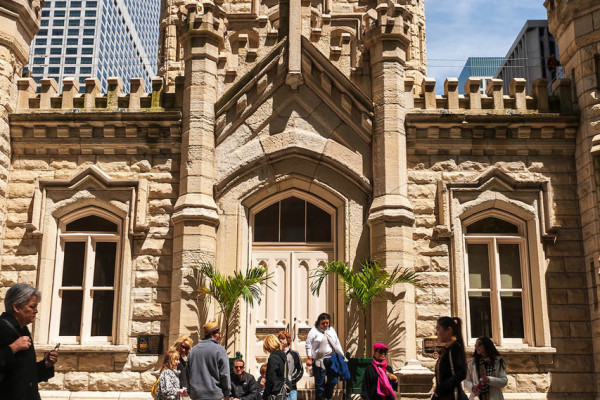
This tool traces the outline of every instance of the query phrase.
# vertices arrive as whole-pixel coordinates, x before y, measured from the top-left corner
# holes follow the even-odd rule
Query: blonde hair
[[[174,348],[179,352],[181,350],[181,346],[183,345],[187,346],[189,351],[193,347],[193,343],[192,339],[188,336],[186,335],[182,335],[184,336],[181,336],[176,340],[174,344]]]
[[[277,337],[276,335],[271,334],[266,337],[264,341],[263,348],[265,352],[270,353],[280,349],[280,342]]]
[[[164,356],[163,359],[161,370],[160,369],[161,372],[166,369],[176,370],[177,366],[176,362],[180,357],[178,352],[176,348],[175,347],[171,347]]]

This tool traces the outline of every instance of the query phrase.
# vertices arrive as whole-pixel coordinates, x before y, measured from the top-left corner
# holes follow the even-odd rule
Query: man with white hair
[[[36,363],[36,355],[28,325],[33,322],[38,311],[37,307],[42,295],[36,288],[22,283],[17,283],[8,290],[4,302],[6,311],[0,315],[0,374],[4,376],[0,383],[0,392],[3,398],[25,400],[40,400],[38,389],[38,382],[46,381],[54,376],[54,365],[57,361],[58,355],[56,351],[49,352],[44,359]]]

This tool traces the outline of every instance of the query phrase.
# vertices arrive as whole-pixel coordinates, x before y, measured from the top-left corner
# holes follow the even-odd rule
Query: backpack
[[[151,394],[153,398],[155,398],[157,393],[159,384],[159,379],[161,378],[158,378],[151,388]]]

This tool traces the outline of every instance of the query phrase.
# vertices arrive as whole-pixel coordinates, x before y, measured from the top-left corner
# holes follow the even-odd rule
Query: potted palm
[[[327,277],[331,275],[338,276],[343,285],[346,301],[357,306],[362,316],[362,341],[363,345],[361,353],[362,358],[350,359],[349,366],[352,379],[346,385],[346,396],[355,393],[359,393],[365,368],[371,363],[371,359],[365,359],[368,335],[367,323],[371,304],[375,298],[384,296],[387,290],[400,283],[407,283],[422,289],[422,284],[416,272],[398,267],[389,272],[382,268],[379,261],[371,261],[367,260],[361,264],[359,269],[354,271],[348,263],[337,261],[332,261],[316,269],[311,275],[311,293],[318,296],[321,288]]]
[[[203,262],[194,268],[198,283],[196,290],[199,299],[208,301],[215,300],[219,306],[222,317],[222,325],[224,329],[225,348],[228,349],[229,329],[231,324],[235,309],[241,299],[252,308],[255,301],[260,305],[263,285],[267,288],[271,288],[269,280],[273,275],[268,273],[267,268],[262,266],[248,268],[244,273],[236,271],[231,275],[225,275],[216,269],[212,263],[208,262]]]

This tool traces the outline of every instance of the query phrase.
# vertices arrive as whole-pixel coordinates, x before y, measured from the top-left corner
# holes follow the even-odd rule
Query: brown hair
[[[175,347],[171,347],[164,356],[163,359],[161,370],[160,369],[161,372],[166,369],[176,370],[177,366],[176,361],[179,360],[179,354]]]
[[[288,346],[291,346],[291,342],[292,340],[291,335],[289,332],[282,330],[277,334],[277,338],[280,340],[284,338],[288,339],[287,340]]]
[[[265,374],[267,369],[267,364],[263,364],[262,366],[261,364],[260,371],[261,376],[264,372]]]

